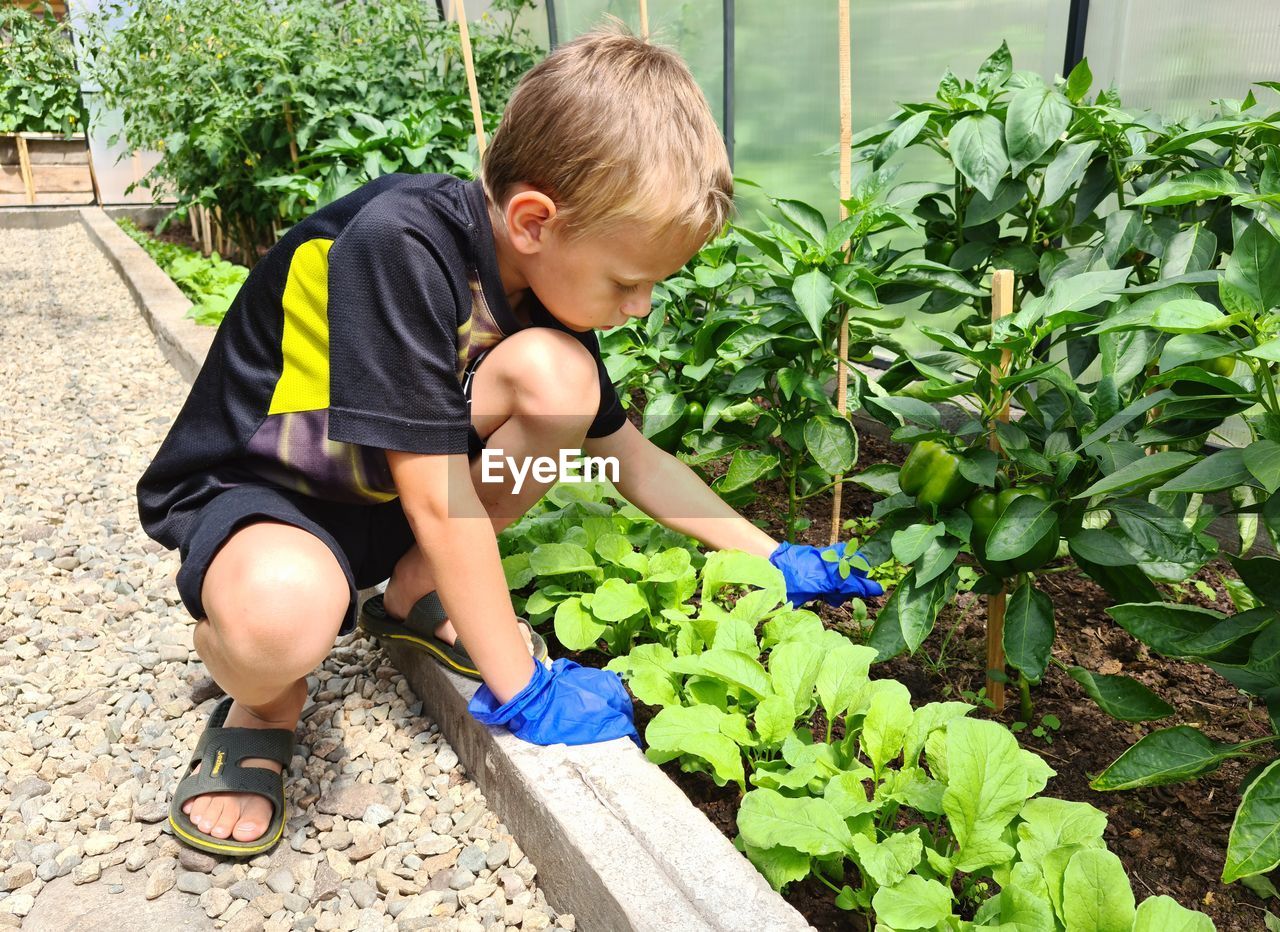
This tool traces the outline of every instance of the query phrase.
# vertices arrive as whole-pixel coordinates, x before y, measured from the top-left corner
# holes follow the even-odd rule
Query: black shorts
[[[388,579],[396,563],[414,544],[414,537],[398,498],[381,504],[352,504],[327,501],[264,483],[237,485],[215,496],[197,513],[187,537],[180,545],[181,564],[176,581],[183,604],[196,620],[206,617],[201,595],[205,576],[216,554],[235,531],[256,521],[273,520],[301,528],[322,541],[334,554],[348,582],[350,601],[338,635],[350,634],[356,626],[358,591]],[[473,426],[469,431],[468,456],[473,460],[486,445]],[[464,376],[464,393],[470,405],[472,375],[485,353],[471,361]]]
[[[331,550],[343,571],[349,587],[350,601],[338,635],[346,635],[355,629],[358,590],[372,586],[388,578],[395,564],[415,542],[398,499],[375,505],[346,504],[325,501],[269,485],[239,485],[217,495],[196,515],[190,534],[180,547],[182,561],[176,579],[182,602],[194,618],[206,617],[201,595],[206,572],[223,544],[241,527],[263,520],[280,521],[311,533]]]

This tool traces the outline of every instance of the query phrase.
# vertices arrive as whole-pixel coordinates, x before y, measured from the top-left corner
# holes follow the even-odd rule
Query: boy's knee
[[[515,397],[520,413],[571,416],[594,418],[599,405],[600,389],[596,364],[590,352],[570,335],[547,328],[534,328],[520,333],[509,339],[519,341],[518,347],[512,346],[510,377],[516,385]]]
[[[344,574],[330,551],[320,543],[321,553],[285,548],[262,554],[257,559],[243,559],[220,567],[212,566],[205,582],[204,600],[207,616],[218,637],[220,652],[238,666],[271,667],[296,677],[312,670],[327,654],[349,607],[350,591]]]

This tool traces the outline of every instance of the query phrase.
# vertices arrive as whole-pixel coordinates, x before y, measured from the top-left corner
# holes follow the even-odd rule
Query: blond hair
[[[515,184],[529,183],[555,201],[565,236],[572,238],[621,222],[635,221],[657,238],[677,230],[706,238],[721,231],[732,208],[732,176],[724,144],[706,100],[685,63],[675,52],[640,39],[615,20],[557,49],[524,76],[513,93],[482,163],[481,178],[491,203],[502,205]]]

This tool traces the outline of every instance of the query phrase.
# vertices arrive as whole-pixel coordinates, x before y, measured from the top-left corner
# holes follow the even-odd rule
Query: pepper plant
[[[868,359],[873,346],[896,348],[892,331],[902,324],[903,314],[884,310],[875,291],[902,271],[893,267],[902,254],[886,241],[894,231],[915,225],[909,214],[911,190],[886,199],[893,172],[879,172],[864,178],[844,204],[850,216],[831,228],[816,207],[794,200],[771,198],[777,216],[762,216],[764,231],[735,227],[731,247],[712,245],[694,271],[694,283],[731,298],[705,311],[684,341],[665,342],[666,357],[687,360],[676,381],[670,374],[649,397],[644,430],[658,438],[677,424],[686,449],[680,457],[696,468],[731,455],[727,471],[711,483],[730,503],[740,506],[755,496],[755,483],[781,477],[787,486],[786,534],[791,537],[799,527],[798,503],[832,489],[835,476],[848,471],[857,460],[857,437],[826,383],[835,366],[844,311],[851,309],[849,360]],[[854,408],[865,391],[865,376],[851,368],[850,402]],[[940,278],[942,285],[972,291],[973,287],[954,274]],[[745,261],[741,241],[749,243],[758,254],[754,262]],[[700,407],[700,423],[687,414],[691,403]],[[645,329],[651,340],[662,322]],[[680,308],[680,299],[669,301],[668,308]]]
[[[1053,603],[1035,584],[1034,575],[1057,557],[1063,538],[1076,563],[1122,601],[1158,599],[1149,577],[1171,582],[1186,579],[1210,558],[1218,545],[1202,531],[1211,516],[1195,510],[1190,528],[1182,519],[1191,504],[1189,495],[1147,495],[1196,456],[1170,450],[1147,456],[1147,433],[1183,418],[1178,395],[1168,386],[1183,377],[1195,383],[1206,376],[1197,366],[1179,366],[1148,380],[1146,366],[1159,347],[1149,328],[1140,339],[1123,322],[1149,318],[1158,308],[1173,327],[1183,320],[1164,303],[1169,289],[1150,293],[1128,283],[1129,269],[1098,269],[1075,274],[1049,275],[1044,295],[1027,297],[1018,313],[997,322],[989,338],[970,344],[958,333],[920,326],[938,349],[903,353],[913,370],[915,393],[891,395],[880,386],[863,400],[867,410],[893,428],[893,439],[917,444],[901,469],[878,465],[858,478],[865,485],[888,496],[872,512],[882,527],[862,548],[873,564],[891,555],[914,568],[881,611],[870,640],[883,660],[905,649],[916,650],[931,631],[939,610],[955,595],[958,556],[967,549],[989,575],[976,589],[991,594],[1006,586],[1012,591],[1004,635],[1005,655],[1019,674],[1024,716],[1030,716],[1029,686],[1041,680],[1049,664],[1054,636]],[[1096,378],[1066,371],[1057,359],[1070,356],[1073,344],[1097,334]],[[1010,423],[998,416],[1015,403],[1022,413]]]

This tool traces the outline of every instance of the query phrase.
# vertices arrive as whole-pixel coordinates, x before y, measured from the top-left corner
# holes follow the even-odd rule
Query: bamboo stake
[[[648,5],[646,0],[639,0],[640,21],[642,38],[648,40],[649,36]]]
[[[991,671],[1004,671],[1003,631],[1007,604],[1007,590],[1003,585],[1000,592],[988,598],[987,651],[987,694],[997,712],[1003,711],[1006,699],[1004,683],[991,678]],[[993,328],[997,320],[1012,314],[1014,283],[1013,271],[1006,269],[995,270],[992,279],[992,306],[991,317]],[[1006,374],[1011,358],[1010,350],[1004,349],[999,364],[991,366],[991,377],[994,382]],[[1001,449],[997,435],[993,432],[989,439],[989,448],[998,455]],[[1007,401],[997,416],[997,420],[1007,423],[1009,419],[1009,402]]]
[[[33,175],[31,166],[27,141],[21,134],[16,134],[15,139],[21,175],[29,203],[34,204],[36,199]]]
[[[453,9],[458,22],[464,65],[469,91],[479,155],[482,159],[486,149],[486,144],[480,100],[477,85],[465,9],[464,0],[455,0]]]
[[[838,20],[840,118],[841,122],[839,151],[840,193],[839,218],[844,221],[848,213],[844,201],[849,198],[851,186],[851,108],[852,104],[851,81],[850,18],[849,0],[840,0]],[[842,416],[847,414],[848,372],[844,361],[848,356],[850,310],[846,307],[843,313],[839,336],[839,357],[837,363],[837,410]],[[843,484],[844,474],[837,476],[833,492],[830,538],[830,543],[836,543],[840,535]]]
[[[204,205],[200,205],[199,209],[201,232],[201,241],[202,253],[204,257],[208,258],[212,251],[212,245],[209,213],[208,209]]]

